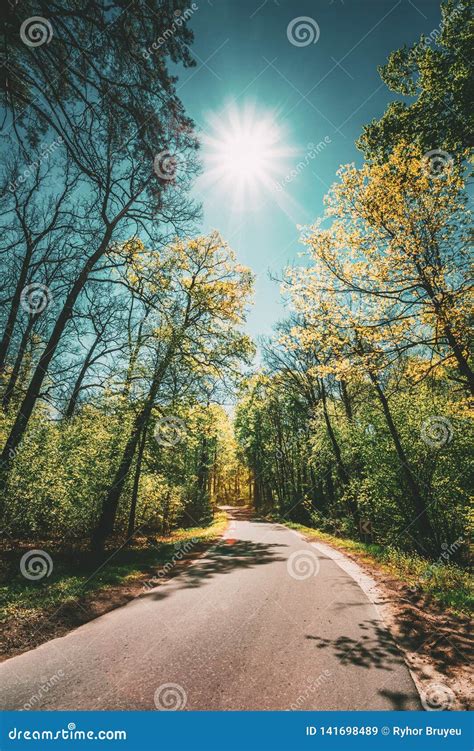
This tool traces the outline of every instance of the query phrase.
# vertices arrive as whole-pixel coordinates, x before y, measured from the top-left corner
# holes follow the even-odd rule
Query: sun
[[[215,144],[215,151],[213,157],[220,166],[222,172],[232,180],[247,183],[258,181],[263,181],[270,176],[274,168],[275,146],[278,142],[278,134],[276,126],[270,121],[257,122],[249,119],[231,122],[229,128]]]
[[[262,196],[266,192],[274,191],[279,176],[284,173],[284,161],[293,151],[285,144],[283,130],[279,125],[274,114],[258,112],[255,107],[248,106],[240,111],[234,106],[228,108],[222,113],[214,114],[209,117],[209,129],[202,139],[204,156],[204,171],[203,178],[206,184],[215,186],[230,195],[234,203],[242,205]]]

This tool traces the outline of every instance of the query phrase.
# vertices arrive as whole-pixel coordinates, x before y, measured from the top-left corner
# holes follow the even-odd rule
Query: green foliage
[[[9,479],[7,501],[4,511],[4,522],[10,533],[18,537],[31,536],[66,536],[72,538],[81,538],[87,535],[95,520],[99,505],[99,500],[110,482],[114,455],[123,444],[125,427],[130,421],[131,417],[104,404],[100,406],[86,406],[79,415],[68,421],[51,421],[41,409],[36,415],[23,442],[15,455],[12,472]]]
[[[472,534],[472,520],[469,514],[469,492],[474,480],[472,453],[474,433],[472,422],[459,402],[439,379],[424,381],[415,388],[394,381],[389,385],[391,411],[411,467],[421,488],[436,539],[432,544],[419,536],[416,525],[416,513],[390,433],[376,396],[367,383],[354,384],[350,395],[351,413],[349,418],[335,390],[327,413],[347,476],[342,479],[321,406],[316,403],[309,418],[293,410],[298,395],[289,391],[288,381],[282,382],[280,374],[250,382],[238,408],[236,422],[237,435],[254,475],[254,484],[262,487],[260,510],[274,510],[289,519],[306,523],[332,534],[361,538],[358,519],[371,522],[373,541],[382,546],[395,546],[408,553],[415,552],[436,559],[446,546],[458,543],[450,558],[464,565],[468,560],[468,542]],[[436,426],[441,426],[441,434],[431,435]]]
[[[110,396],[95,405],[86,405],[73,419],[51,421],[40,411],[32,422],[25,439],[15,456],[9,483],[3,521],[10,535],[24,539],[51,539],[66,538],[73,544],[89,538],[95,526],[102,498],[110,484],[133,417],[132,410]],[[211,522],[215,500],[211,491],[218,445],[229,435],[228,418],[224,410],[197,406],[186,408],[181,406],[179,413],[183,428],[179,441],[174,445],[160,445],[151,428],[147,437],[139,485],[135,528],[167,534],[179,524],[190,527]],[[131,499],[133,471],[127,481],[118,512],[115,531],[119,537],[126,534]],[[6,433],[7,423],[5,419],[1,431]],[[153,427],[160,418],[156,415]]]
[[[226,463],[234,462],[235,446],[220,451],[230,436],[229,417],[219,405],[224,384],[239,380],[241,367],[253,353],[253,345],[241,329],[252,285],[252,274],[236,261],[233,253],[216,232],[206,237],[175,241],[157,254],[136,237],[110,251],[110,255],[127,259],[123,269],[115,272],[120,280],[120,299],[112,298],[113,315],[122,304],[129,313],[125,339],[121,328],[112,331],[114,359],[96,357],[95,370],[104,377],[99,389],[85,386],[79,398],[70,399],[76,385],[65,378],[67,399],[53,388],[55,409],[38,399],[21,441],[8,451],[8,438],[19,418],[13,414],[14,399],[8,410],[0,410],[0,439],[8,456],[0,481],[5,490],[1,504],[4,525],[10,535],[21,538],[44,539],[63,537],[72,540],[92,539],[104,516],[108,521],[102,541],[114,535],[122,539],[143,528],[167,533],[181,523],[187,527],[211,523],[213,506],[219,497],[219,479],[227,473]],[[95,333],[106,325],[99,319],[94,322]],[[91,364],[86,358],[84,373]],[[114,317],[109,310],[106,320]],[[71,370],[77,372],[76,362]]]
[[[279,387],[278,382],[271,383],[263,376],[250,382],[238,405],[235,422],[236,435],[244,455],[253,473],[253,500],[257,509],[264,509],[277,505],[281,512],[299,503],[308,485],[308,467],[309,451],[306,420],[307,416],[306,406],[298,394]],[[299,509],[303,514],[303,506]]]
[[[40,582],[26,580],[18,571],[17,560],[13,560],[5,582],[0,587],[0,623],[12,618],[17,622],[30,621],[44,613],[50,612],[69,602],[74,602],[80,597],[98,592],[117,585],[130,583],[147,573],[151,579],[167,563],[172,561],[177,552],[184,546],[191,551],[200,545],[209,543],[223,532],[228,520],[224,513],[218,512],[208,527],[197,527],[177,531],[166,537],[139,538],[133,545],[120,549],[97,573],[95,564],[88,555],[76,553],[73,559],[62,550],[51,551],[54,562],[54,569],[50,577]]]
[[[455,156],[471,143],[474,130],[473,109],[474,86],[471,65],[474,31],[471,4],[469,0],[449,0],[441,5],[441,24],[411,47],[404,47],[390,54],[387,64],[378,69],[382,79],[391,90],[404,97],[415,98],[410,102],[397,100],[390,103],[382,117],[366,126],[357,144],[367,158],[383,159],[401,141],[418,144],[424,152],[436,149],[442,149]]]

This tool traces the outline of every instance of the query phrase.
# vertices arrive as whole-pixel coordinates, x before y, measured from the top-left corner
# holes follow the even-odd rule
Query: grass
[[[217,512],[211,526],[176,530],[166,537],[156,536],[152,538],[139,538],[130,546],[125,547],[110,556],[110,560],[105,562],[98,572],[83,552],[74,558],[64,556],[60,552],[56,554],[49,548],[53,562],[53,571],[50,577],[35,581],[26,580],[19,570],[19,561],[15,559],[14,573],[0,588],[0,623],[13,619],[17,621],[41,617],[44,612],[50,612],[65,604],[79,601],[87,595],[104,591],[118,585],[128,585],[148,574],[150,578],[175,556],[179,549],[186,545],[185,551],[191,553],[210,543],[222,534],[227,524],[227,515],[222,512]]]
[[[361,562],[376,566],[411,587],[415,587],[440,605],[460,614],[471,614],[474,608],[474,596],[473,577],[469,572],[453,564],[434,564],[415,554],[410,554],[393,547],[361,542],[346,538],[340,538],[325,532],[283,519],[278,520],[289,527],[298,531],[312,539],[325,542],[334,547],[353,555]]]

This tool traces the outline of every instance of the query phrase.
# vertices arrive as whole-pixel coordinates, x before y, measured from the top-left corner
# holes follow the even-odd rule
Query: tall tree
[[[461,170],[453,165],[443,177],[432,176],[418,148],[398,145],[384,164],[365,165],[360,169],[350,166],[340,170],[340,182],[335,184],[327,198],[326,218],[332,222],[326,229],[318,222],[307,240],[315,266],[307,274],[307,283],[324,295],[330,294],[343,306],[349,297],[361,323],[372,330],[372,334],[395,358],[404,352],[432,354],[427,368],[420,363],[419,377],[437,367],[449,368],[452,379],[458,380],[469,393],[474,394],[474,376],[470,351],[471,309],[470,302],[472,287],[470,272],[470,218]]]
[[[453,157],[462,156],[465,148],[472,145],[472,135],[474,131],[473,106],[474,87],[472,73],[472,51],[474,39],[474,24],[471,0],[449,0],[441,5],[441,20],[439,27],[410,47],[405,46],[391,53],[386,64],[378,69],[381,77],[390,90],[412,100],[408,102],[397,100],[389,104],[385,113],[379,120],[374,120],[365,127],[357,145],[369,159],[383,160],[400,141],[417,144],[423,153],[442,150]]]
[[[196,145],[191,129],[175,90],[175,79],[168,73],[166,59],[191,65],[187,44],[192,38],[183,18],[155,54],[143,53],[170,27],[183,3],[154,0],[128,11],[124,2],[110,3],[105,11],[100,3],[89,1],[86,8],[70,7],[68,2],[40,3],[47,38],[43,44],[28,44],[27,20],[38,13],[38,6],[28,3],[8,8],[5,28],[5,65],[2,69],[6,125],[15,135],[26,158],[31,159],[40,138],[61,138],[62,149],[79,174],[75,223],[84,234],[86,216],[88,236],[57,305],[57,315],[35,367],[7,439],[0,460],[2,483],[6,481],[12,458],[22,440],[45,379],[88,280],[114,243],[139,233],[153,235],[155,242],[166,232],[180,232],[196,215],[195,207],[184,199],[188,176],[194,171],[192,155]],[[179,193],[173,184],[179,179]],[[178,158],[181,171],[175,170]]]
[[[170,254],[166,260],[160,259],[160,268],[155,270],[150,262],[145,265],[153,286],[168,277],[156,306],[158,315],[155,352],[151,376],[141,404],[134,419],[132,427],[112,483],[104,499],[100,516],[93,538],[93,547],[96,553],[102,553],[106,538],[112,533],[119,501],[142,434],[148,424],[165,377],[177,356],[183,361],[203,365],[212,373],[231,367],[247,354],[249,346],[248,339],[239,332],[238,327],[243,321],[252,279],[248,270],[236,264],[233,254],[217,234],[186,242],[178,242],[170,247]]]

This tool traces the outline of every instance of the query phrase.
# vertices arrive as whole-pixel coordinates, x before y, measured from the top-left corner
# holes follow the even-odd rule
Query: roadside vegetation
[[[71,552],[58,542],[56,548],[48,547],[55,565],[51,575],[39,581],[26,579],[18,569],[17,555],[9,555],[4,561],[4,579],[0,591],[0,623],[6,639],[0,652],[0,656],[7,656],[34,646],[129,600],[148,591],[176,574],[187,560],[195,557],[220,537],[228,524],[226,513],[218,511],[209,526],[174,530],[168,535],[136,536],[131,543],[114,551],[99,569],[86,550]]]
[[[474,611],[474,584],[472,576],[467,570],[454,564],[446,563],[442,557],[438,561],[430,562],[425,558],[415,553],[409,554],[397,548],[358,541],[348,538],[341,538],[310,527],[280,519],[287,526],[300,532],[309,540],[324,542],[354,557],[359,563],[371,565],[404,583],[414,595],[423,594],[431,601],[458,614],[466,615]]]

